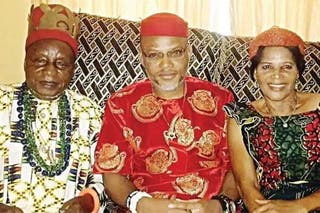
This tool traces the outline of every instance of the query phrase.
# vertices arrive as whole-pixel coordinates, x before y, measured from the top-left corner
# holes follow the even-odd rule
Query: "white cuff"
[[[137,204],[140,200],[141,199],[145,197],[147,197],[151,198],[152,196],[149,194],[145,192],[141,191],[134,191],[130,193],[127,198],[126,203],[127,208],[133,213],[137,213]]]

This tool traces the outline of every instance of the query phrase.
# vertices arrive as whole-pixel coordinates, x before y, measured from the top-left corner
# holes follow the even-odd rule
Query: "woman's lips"
[[[283,84],[281,83],[279,84],[268,84],[271,89],[275,90],[279,90],[283,89],[286,85],[287,84]]]

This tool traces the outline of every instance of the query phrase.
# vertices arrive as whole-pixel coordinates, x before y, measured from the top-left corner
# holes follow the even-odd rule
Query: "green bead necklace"
[[[21,88],[22,97],[21,95],[22,100],[23,110],[19,110],[23,113],[24,121],[24,128],[26,139],[24,145],[24,150],[27,160],[32,167],[34,167],[35,171],[40,173],[43,175],[52,177],[61,174],[67,167],[69,163],[70,152],[71,120],[71,114],[68,99],[65,93],[61,95],[58,101],[59,133],[60,131],[59,139],[56,144],[58,145],[55,151],[58,160],[55,164],[48,165],[45,161],[40,155],[37,145],[35,141],[34,131],[31,124],[35,123],[36,117],[36,101],[33,99],[31,94],[28,90],[25,83]],[[20,119],[23,116],[19,116]],[[19,100],[18,103],[19,106]]]

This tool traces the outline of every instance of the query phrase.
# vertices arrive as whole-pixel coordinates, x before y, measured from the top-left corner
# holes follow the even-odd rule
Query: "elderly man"
[[[105,201],[104,189],[100,175],[92,175],[93,155],[101,122],[101,112],[98,106],[88,98],[68,90],[67,87],[74,73],[74,64],[77,52],[77,36],[79,28],[79,19],[68,9],[60,5],[47,5],[43,4],[38,7],[32,8],[29,18],[29,30],[26,42],[26,53],[24,66],[26,79],[24,83],[0,87],[0,212],[95,212],[99,211],[101,201]]]
[[[117,92],[107,101],[105,111],[103,123],[95,155],[95,172],[104,174],[105,187],[107,192],[116,203],[131,210],[131,212],[220,212],[224,211],[235,212],[235,205],[233,201],[238,196],[230,166],[225,133],[225,126],[226,116],[222,109],[223,105],[233,100],[232,94],[220,86],[192,77],[186,76],[191,50],[187,40],[188,32],[187,23],[178,16],[168,13],[158,13],[141,21],[141,60],[149,80],[135,83]]]

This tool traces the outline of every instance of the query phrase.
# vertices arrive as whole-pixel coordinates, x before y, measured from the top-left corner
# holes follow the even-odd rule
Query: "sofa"
[[[113,92],[117,91],[129,84],[147,77],[139,60],[139,22],[131,21],[118,18],[110,18],[83,13],[79,13],[80,23],[79,50],[76,62],[76,71],[69,88],[73,90],[79,92],[90,97],[102,107]],[[249,75],[249,68],[250,64],[247,50],[249,45],[250,37],[246,37],[224,36],[217,33],[202,29],[194,28],[189,28],[189,42],[192,47],[192,54],[188,71],[190,75],[213,82],[217,83],[227,88],[233,92],[236,100],[247,102],[261,97],[260,90],[255,87],[252,80]],[[306,42],[306,69],[298,85],[299,90],[314,92],[320,92],[320,42]]]
[[[81,20],[80,35],[78,39],[79,43],[79,49],[76,64],[76,71],[69,88],[73,90],[79,92],[90,97],[95,101],[103,108],[106,100],[114,92],[134,82],[147,78],[139,59],[139,22],[92,15],[80,12],[79,16]],[[217,33],[202,29],[194,28],[189,28],[189,42],[192,47],[192,54],[188,71],[190,75],[195,76],[208,81],[217,83],[227,88],[233,92],[236,100],[247,102],[261,97],[261,93],[254,85],[252,80],[249,75],[249,68],[250,64],[248,54],[249,41],[253,38],[246,37],[224,36]],[[302,76],[298,86],[299,90],[315,92],[320,92],[320,43],[316,42],[306,42],[306,70]],[[116,212],[118,208],[108,201],[108,207],[111,212]]]

